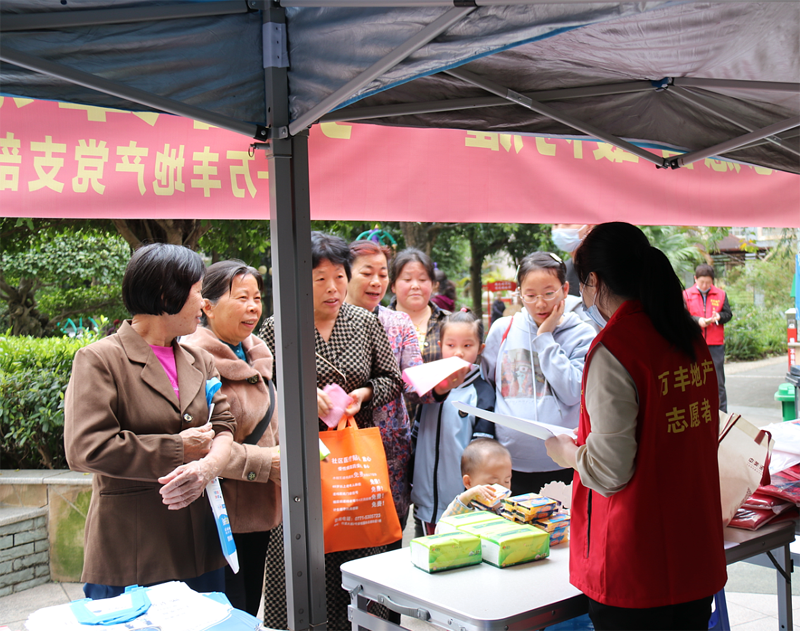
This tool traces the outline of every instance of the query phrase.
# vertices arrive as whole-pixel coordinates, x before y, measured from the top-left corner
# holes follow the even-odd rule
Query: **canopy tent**
[[[317,453],[315,379],[310,277],[307,127],[318,121],[369,120],[376,123],[447,127],[505,133],[518,131],[552,137],[564,134],[606,141],[660,167],[679,168],[714,155],[793,173],[800,173],[800,33],[800,5],[796,2],[658,2],[624,3],[524,0],[239,0],[208,2],[186,0],[4,0],[1,10],[0,89],[4,94],[139,110],[149,108],[188,117],[250,136],[268,156],[277,330],[281,439],[286,457],[283,499],[290,627],[299,629],[324,625],[324,582]],[[758,223],[769,224],[769,207],[758,212]],[[671,149],[679,156],[649,151],[652,146]]]

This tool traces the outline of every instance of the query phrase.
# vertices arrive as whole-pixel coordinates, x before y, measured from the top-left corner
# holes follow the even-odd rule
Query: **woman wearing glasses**
[[[501,318],[491,325],[482,359],[484,374],[496,389],[495,412],[565,427],[578,428],[582,373],[585,358],[595,334],[595,330],[573,313],[565,312],[565,301],[569,288],[566,278],[566,265],[556,255],[546,252],[536,252],[524,257],[517,274],[518,292],[524,308],[514,316]],[[508,448],[512,456],[512,494],[538,492],[547,482],[560,481],[569,484],[572,480],[572,469],[563,469],[547,455],[543,440],[497,425],[495,438]]]

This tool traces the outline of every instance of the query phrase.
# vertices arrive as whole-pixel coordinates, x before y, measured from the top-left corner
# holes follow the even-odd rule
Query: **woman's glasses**
[[[560,290],[556,290],[537,295],[523,294],[519,294],[519,296],[524,303],[528,304],[532,304],[536,302],[540,299],[547,303],[553,302],[559,298],[559,294]]]

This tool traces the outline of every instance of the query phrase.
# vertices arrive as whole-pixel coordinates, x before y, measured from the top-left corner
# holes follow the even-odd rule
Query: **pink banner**
[[[322,124],[311,131],[311,215],[318,219],[433,221],[547,223],[597,223],[614,220],[653,225],[694,225],[800,227],[800,175],[709,159],[679,170],[664,170],[608,144],[493,133],[337,124]],[[328,142],[337,142],[335,157],[324,159],[329,155]],[[361,165],[356,173],[351,167]]]
[[[328,123],[312,127],[310,141],[311,212],[314,219],[552,223],[557,222],[594,223],[618,219],[640,224],[800,227],[800,178],[796,175],[717,160],[703,160],[686,169],[668,172],[604,143],[492,133]],[[45,101],[0,97],[0,189],[3,216],[97,218],[101,217],[264,219],[268,217],[269,171],[263,152],[248,154],[249,138],[189,120],[164,114],[136,113]]]

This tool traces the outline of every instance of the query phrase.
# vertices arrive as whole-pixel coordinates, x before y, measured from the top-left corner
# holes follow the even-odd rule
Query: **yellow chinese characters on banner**
[[[131,206],[168,197],[181,197],[185,203],[218,205],[221,211],[232,200],[258,200],[263,209],[268,203],[268,170],[265,156],[248,150],[252,141],[243,136],[207,125],[195,125],[191,120],[155,113],[133,113],[81,105],[3,98],[0,102],[0,190],[5,195],[19,195],[19,204],[35,206],[58,203],[64,214],[74,209],[80,217],[82,208],[91,208],[93,204],[119,204]]]

